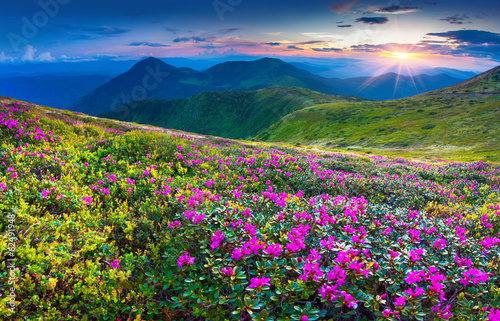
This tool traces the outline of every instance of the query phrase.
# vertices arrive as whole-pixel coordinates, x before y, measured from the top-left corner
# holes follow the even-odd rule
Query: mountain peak
[[[130,70],[130,71],[137,70],[143,70],[147,67],[154,68],[159,65],[162,70],[174,70],[178,68],[168,64],[157,58],[153,57],[148,57],[136,63]]]

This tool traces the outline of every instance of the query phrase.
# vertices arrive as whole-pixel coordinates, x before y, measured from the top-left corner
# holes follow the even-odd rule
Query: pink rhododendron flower
[[[411,250],[410,249],[409,256],[410,260],[413,262],[415,262],[421,259],[421,255],[423,255],[423,251],[424,252],[422,248],[417,249]]]
[[[221,272],[226,275],[229,276],[233,276],[235,274],[232,267],[228,267],[228,268],[223,267],[222,269],[221,267]]]
[[[461,278],[459,282],[463,285],[466,286],[469,284],[471,284],[475,285],[479,282],[486,282],[488,277],[487,273],[483,272],[479,270],[475,269],[472,268],[462,273],[463,277],[464,278]]]
[[[193,264],[195,259],[194,257],[190,257],[188,252],[186,250],[183,255],[182,255],[178,258],[177,263],[178,267],[182,269],[184,264],[192,265]]]
[[[120,260],[116,259],[115,260],[110,263],[109,262],[110,267],[114,269],[118,269],[119,268],[119,264]]]
[[[249,288],[256,288],[267,285],[270,286],[270,282],[269,284],[270,278],[263,277],[259,278],[257,277],[251,279],[250,282]]]
[[[397,297],[394,303],[395,306],[403,306],[406,300],[406,298],[404,297]]]
[[[49,191],[47,190],[43,190],[41,193],[41,197],[45,199],[48,197]]]

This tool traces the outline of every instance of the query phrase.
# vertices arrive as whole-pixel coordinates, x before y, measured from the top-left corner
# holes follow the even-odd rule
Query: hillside
[[[483,95],[500,95],[500,66],[492,69],[467,80],[456,85],[441,89],[437,90],[424,94],[429,96],[436,95],[476,95],[474,96]]]
[[[496,94],[499,84],[498,67],[457,85],[427,94],[398,100],[363,102],[345,102],[319,105],[300,110],[286,116],[268,129],[262,131],[255,137],[259,140],[319,145],[332,147],[337,146],[375,150],[400,149],[409,153],[416,150],[424,155],[436,158],[449,154],[459,157],[480,157],[500,161],[500,95]]]
[[[0,95],[6,96],[17,99],[23,99],[35,103],[62,109],[66,109],[77,100],[110,80],[112,77],[100,75],[39,75],[37,76],[11,77],[7,78],[0,78]]]
[[[385,320],[394,315],[403,320],[437,320],[444,315],[451,320],[495,320],[500,302],[499,234],[500,226],[500,165],[486,162],[467,163],[428,161],[329,152],[321,149],[305,150],[255,142],[242,143],[220,138],[110,120],[44,107],[0,97],[0,204],[1,260],[5,262],[0,278],[0,320],[160,320]]]
[[[254,61],[242,61],[221,63],[202,72],[187,68],[177,68],[155,58],[148,58],[135,64],[130,70],[98,88],[75,103],[68,109],[92,115],[96,115],[110,111],[131,101],[147,98],[152,99],[166,99],[185,98],[206,91],[225,90],[238,91],[251,90],[276,86],[296,86],[330,94],[339,94],[340,92],[329,85],[320,77],[299,69],[278,59],[265,58]]]
[[[182,99],[168,100],[146,100],[136,101],[108,113],[101,114],[100,117],[115,119],[132,122],[190,131],[198,133],[237,139],[251,137],[273,124],[286,115],[290,113],[312,105],[343,101],[362,101],[360,97],[350,96],[333,96],[297,87],[270,87],[272,88],[243,92],[234,92],[224,91],[206,92]]]

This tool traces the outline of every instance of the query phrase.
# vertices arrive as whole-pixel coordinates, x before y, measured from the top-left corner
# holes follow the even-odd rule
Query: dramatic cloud
[[[332,11],[337,14],[341,14],[349,10],[358,0],[347,0],[341,1],[343,0],[339,0],[329,7],[331,11]]]
[[[310,48],[314,51],[321,52],[341,52],[342,50],[343,49],[335,48]]]
[[[288,49],[299,50],[305,50],[302,48],[298,47],[294,45],[291,45],[287,47]]]
[[[356,22],[361,22],[367,24],[384,24],[388,22],[388,18],[384,17],[363,17],[358,19],[357,18]]]
[[[236,31],[243,30],[242,28],[226,28],[228,29],[223,29],[219,31],[219,34],[225,35],[231,33],[232,33]]]
[[[202,42],[206,42],[207,40],[206,38],[197,36],[193,36],[191,37],[184,37],[176,38],[172,41],[175,43],[184,42],[192,42],[197,43]]]
[[[263,42],[265,43],[261,43],[263,44],[271,46],[278,46],[281,44],[278,42]]]
[[[423,40],[416,44],[407,44],[389,43],[377,45],[366,44],[354,45],[350,47],[350,51],[372,53],[388,51],[393,52],[405,52],[427,54],[432,54],[447,55],[461,57],[474,57],[500,59],[500,34],[483,31],[471,30],[459,30],[457,31],[451,31],[443,33],[432,33],[428,35],[446,38],[449,41],[433,40]]]
[[[398,5],[390,5],[392,6],[385,7],[374,11],[374,13],[381,14],[404,14],[409,13],[416,12],[421,10],[421,8],[416,7],[404,6],[402,7]]]
[[[349,28],[353,26],[349,24],[345,25],[337,25],[337,27],[342,28]]]
[[[469,18],[468,16],[464,14],[460,15],[461,14],[456,14],[452,16],[445,18],[439,20],[443,21],[447,21],[451,24],[462,24],[468,20]],[[470,24],[470,21],[469,22]]]
[[[135,42],[131,43],[127,46],[140,46],[155,47],[153,48],[160,47],[168,47],[171,45],[168,45],[160,43],[142,42]]]
[[[446,38],[450,41],[457,43],[479,45],[500,45],[500,33],[494,33],[486,31],[474,30],[457,30],[455,31],[451,31],[440,33],[428,33],[427,36],[434,36]]]

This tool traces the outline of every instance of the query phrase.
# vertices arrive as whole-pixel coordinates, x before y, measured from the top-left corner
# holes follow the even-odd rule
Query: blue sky
[[[3,2],[0,12],[0,64],[31,63],[44,63],[62,61],[81,61],[109,59],[138,59],[145,56],[170,57],[193,57],[221,55],[228,52],[255,55],[264,55],[357,58],[376,61],[382,65],[386,59],[403,58],[422,64],[455,66],[460,69],[483,69],[500,64],[500,2],[481,0],[417,1],[311,0],[307,1],[285,0],[264,1],[258,0],[146,0],[139,1],[123,0],[34,0]],[[405,56],[398,53],[411,53]]]

